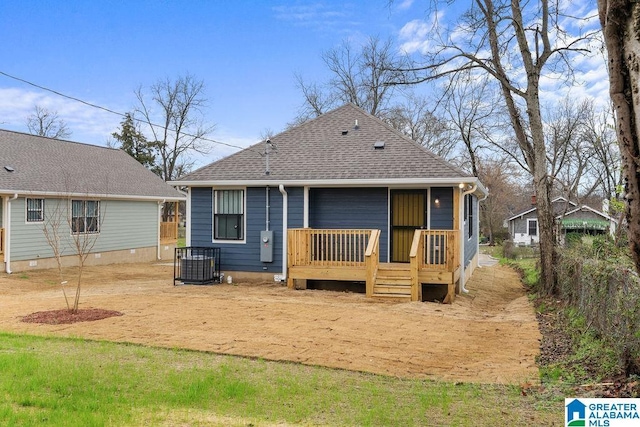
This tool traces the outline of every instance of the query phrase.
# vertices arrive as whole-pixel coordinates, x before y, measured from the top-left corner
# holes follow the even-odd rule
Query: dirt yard
[[[95,321],[60,325],[25,323],[20,318],[34,312],[64,308],[65,304],[57,271],[52,270],[0,275],[0,330],[14,332],[126,342],[173,348],[177,347],[190,349],[331,367],[405,377],[488,383],[510,383],[537,382],[538,372],[534,359],[539,352],[540,334],[532,306],[525,295],[516,273],[506,267],[496,266],[478,268],[468,286],[469,294],[459,296],[452,305],[419,302],[397,303],[367,299],[361,294],[312,290],[296,291],[274,283],[201,286],[172,286],[173,266],[153,264],[89,267],[85,268],[80,308],[98,308],[123,312],[122,316]],[[67,285],[67,293],[72,294],[75,287]],[[64,277],[72,283],[71,271]]]

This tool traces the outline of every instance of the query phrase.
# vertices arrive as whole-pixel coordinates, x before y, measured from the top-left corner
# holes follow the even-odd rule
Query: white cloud
[[[406,10],[410,8],[414,2],[414,0],[404,0],[398,3],[398,9],[402,10]]]
[[[0,88],[0,127],[23,132],[28,132],[26,124],[28,117],[33,114],[36,105],[40,106],[58,114],[58,117],[66,123],[68,128],[73,133],[69,139],[81,142],[104,145],[112,132],[116,130],[122,118],[112,113],[85,105],[79,102],[46,93],[47,92],[8,87],[10,88]]]
[[[424,54],[430,51],[433,46],[430,36],[434,28],[433,22],[429,23],[423,20],[412,20],[406,24],[401,28],[398,36],[400,43],[400,50],[407,54],[421,53]]]

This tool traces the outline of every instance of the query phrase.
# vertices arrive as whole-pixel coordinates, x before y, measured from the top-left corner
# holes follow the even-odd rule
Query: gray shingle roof
[[[312,182],[316,180],[378,180],[391,179],[396,180],[429,179],[451,179],[472,177],[394,130],[378,119],[352,104],[347,104],[310,121],[272,137],[271,141],[276,148],[269,155],[269,176],[265,174],[266,164],[264,144],[258,144],[210,164],[187,175],[178,181],[266,181],[304,180]],[[384,142],[384,149],[374,149],[375,142]]]
[[[45,194],[49,193],[82,194],[104,196],[122,196],[130,198],[180,199],[182,195],[122,150],[48,138],[0,129],[0,192],[26,194]],[[5,167],[13,168],[13,172],[7,171]]]

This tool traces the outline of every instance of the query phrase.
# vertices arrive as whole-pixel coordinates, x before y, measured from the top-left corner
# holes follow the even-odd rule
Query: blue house
[[[465,291],[464,284],[477,265],[478,245],[478,201],[488,194],[477,178],[466,173],[397,132],[382,121],[352,104],[348,104],[197,170],[172,183],[187,189],[187,245],[197,247],[219,247],[221,251],[221,270],[237,279],[265,279],[286,281],[290,288],[305,288],[309,280],[328,280],[361,283],[368,296],[422,300],[422,285],[446,285],[446,301],[453,301],[456,291]]]

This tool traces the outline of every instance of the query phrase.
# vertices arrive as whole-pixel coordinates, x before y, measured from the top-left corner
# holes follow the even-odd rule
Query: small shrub
[[[632,374],[640,371],[640,337],[637,332],[640,328],[640,279],[631,266],[628,256],[619,252],[615,245],[605,237],[596,237],[590,246],[579,245],[559,252],[557,267],[558,287],[561,298],[568,303],[572,309],[567,311],[575,327],[580,333],[580,346],[583,350],[583,359],[592,361],[601,358],[599,373],[607,372],[611,375],[619,373]]]
[[[582,233],[571,232],[566,234],[565,239],[565,246],[568,248],[572,248],[576,247],[582,243]]]
[[[516,259],[517,253],[516,248],[513,241],[509,240],[503,242],[503,257],[507,259],[512,259],[510,260]]]

